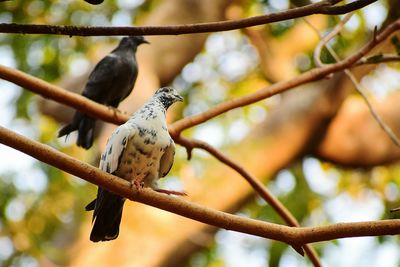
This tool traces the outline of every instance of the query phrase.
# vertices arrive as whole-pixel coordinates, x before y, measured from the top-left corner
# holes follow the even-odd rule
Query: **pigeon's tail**
[[[95,119],[91,118],[84,114],[79,112],[76,112],[71,123],[63,127],[58,133],[58,137],[61,137],[67,135],[76,130],[78,130],[78,136],[76,144],[83,148],[88,149],[92,146],[94,138]]]
[[[103,241],[109,241],[117,238],[119,233],[119,227],[122,215],[124,200],[123,198],[103,189],[100,189],[101,193],[97,195],[99,197],[87,205],[85,209],[88,211],[90,210],[94,210],[93,218],[94,222],[90,237],[90,240],[94,242]],[[99,203],[95,202],[99,201]]]

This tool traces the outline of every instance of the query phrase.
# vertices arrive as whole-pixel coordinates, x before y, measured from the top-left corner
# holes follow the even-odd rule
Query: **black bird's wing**
[[[115,54],[111,53],[100,61],[90,75],[82,95],[99,103],[116,107],[118,106],[119,102],[128,96],[132,89],[137,76],[137,69],[133,56],[132,59],[127,59]]]
[[[84,96],[97,102],[102,103],[104,102],[106,96],[108,96],[108,92],[112,86],[114,81],[118,74],[119,69],[121,69],[121,59],[113,54],[110,54],[105,57],[96,65],[94,69],[89,76],[88,81],[82,94]]]

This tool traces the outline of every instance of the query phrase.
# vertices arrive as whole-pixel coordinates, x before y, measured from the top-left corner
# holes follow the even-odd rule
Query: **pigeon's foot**
[[[135,187],[137,191],[138,191],[142,190],[144,186],[144,182],[140,180],[135,180],[131,182],[131,186],[132,188]]]
[[[176,191],[172,190],[160,189],[153,189],[157,192],[166,194],[171,195],[183,196],[187,196],[188,195],[184,192]]]

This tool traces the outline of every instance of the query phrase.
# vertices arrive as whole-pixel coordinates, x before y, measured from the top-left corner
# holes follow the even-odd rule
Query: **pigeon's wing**
[[[168,173],[173,165],[175,152],[175,145],[172,139],[171,140],[169,145],[166,149],[160,160],[159,175],[161,177],[165,177]]]
[[[106,148],[101,157],[99,168],[104,171],[109,173],[113,173],[117,170],[123,153],[129,140],[136,135],[137,129],[127,124],[123,124],[116,129],[113,133],[109,139],[107,143]]]
[[[122,58],[113,54],[110,54],[105,57],[96,65],[94,69],[89,76],[88,81],[82,94],[84,96],[97,102],[101,103],[105,100],[101,97],[107,96],[110,89],[118,79],[117,78],[121,71],[124,71],[126,65]]]

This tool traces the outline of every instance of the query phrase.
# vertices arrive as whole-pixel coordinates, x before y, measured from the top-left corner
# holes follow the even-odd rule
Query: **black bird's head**
[[[130,36],[122,38],[120,42],[119,43],[118,48],[124,48],[133,49],[133,51],[136,51],[136,48],[141,44],[149,44],[149,43],[143,36],[139,35],[140,36]]]
[[[180,101],[180,102],[183,101],[183,97],[179,95],[177,91],[174,88],[170,87],[163,87],[159,89],[158,89],[155,94],[154,96],[157,98],[158,98],[165,108],[166,109],[167,109],[174,103]]]
[[[149,44],[149,42],[142,36],[128,36],[130,37],[125,37],[121,39],[120,44],[122,45],[124,44],[134,46],[139,46],[139,45],[144,43]]]
[[[122,49],[124,48],[133,49],[135,52],[138,45],[145,43],[149,44],[149,42],[142,36],[128,36],[130,37],[126,37],[122,38],[118,46],[118,48]]]

